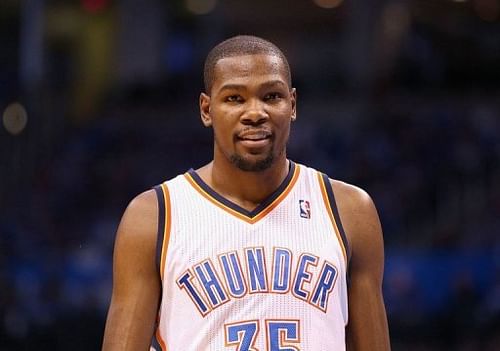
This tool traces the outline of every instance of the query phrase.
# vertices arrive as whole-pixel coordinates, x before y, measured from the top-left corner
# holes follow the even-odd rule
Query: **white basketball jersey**
[[[348,316],[346,271],[347,267],[347,244],[335,203],[334,195],[328,177],[311,168],[291,162],[289,174],[274,194],[252,211],[247,211],[216,193],[192,170],[156,187],[160,207],[159,234],[161,253],[159,265],[162,282],[162,292],[156,336],[152,349],[174,351],[298,351],[345,351],[345,328]]]

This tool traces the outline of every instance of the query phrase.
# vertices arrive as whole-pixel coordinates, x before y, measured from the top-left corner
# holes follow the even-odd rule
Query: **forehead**
[[[272,79],[273,80],[282,80],[284,84],[288,85],[286,72],[283,61],[279,56],[268,54],[256,54],[254,55],[245,55],[221,58],[216,64],[214,68],[214,74],[213,87],[219,86],[223,84],[234,83],[243,83],[252,80]]]

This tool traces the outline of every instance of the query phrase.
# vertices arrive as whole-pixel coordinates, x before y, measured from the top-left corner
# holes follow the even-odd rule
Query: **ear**
[[[199,103],[200,113],[202,122],[205,127],[209,127],[212,126],[212,120],[210,114],[210,96],[204,93],[200,93]]]
[[[296,104],[297,100],[297,96],[296,89],[294,88],[292,88],[290,92],[291,96],[291,103],[292,107],[291,120],[292,122],[296,120],[297,116]]]

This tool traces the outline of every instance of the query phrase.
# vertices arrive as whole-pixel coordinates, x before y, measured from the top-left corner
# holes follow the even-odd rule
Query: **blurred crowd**
[[[309,102],[299,108],[299,119],[293,127],[289,148],[289,157],[325,171],[332,177],[351,182],[366,189],[376,201],[385,233],[386,255],[385,294],[394,350],[492,350],[500,345],[500,239],[497,234],[500,227],[500,136],[499,105],[480,98],[463,100],[395,97],[384,101],[376,100],[356,115],[355,102],[331,101],[324,105]],[[1,282],[1,311],[0,339],[12,348],[39,343],[84,350],[97,349],[102,336],[105,314],[110,299],[112,249],[115,231],[122,211],[134,195],[192,167],[199,167],[211,158],[211,134],[188,109],[133,99],[134,103],[115,104],[104,112],[102,117],[85,127],[75,129],[58,141],[50,161],[39,163],[32,183],[18,188],[0,214]]]
[[[192,167],[197,168],[211,160],[212,132],[202,127],[197,108],[204,56],[213,43],[231,35],[245,33],[260,35],[277,43],[289,58],[298,95],[298,120],[293,123],[288,157],[367,190],[376,203],[384,231],[386,254],[384,290],[393,350],[414,351],[454,350],[463,351],[500,350],[500,104],[498,84],[500,73],[500,4],[497,0],[437,1],[403,0],[365,1],[300,1],[291,6],[287,0],[239,2],[225,0],[203,1],[118,0],[114,1],[2,1],[0,15],[0,111],[15,100],[21,102],[27,110],[27,125],[15,134],[0,126],[0,350],[99,350],[112,287],[112,260],[114,236],[123,210],[135,195]]]

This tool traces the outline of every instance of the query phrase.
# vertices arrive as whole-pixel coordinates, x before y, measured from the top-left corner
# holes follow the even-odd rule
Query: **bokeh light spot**
[[[474,7],[475,11],[480,18],[485,21],[492,22],[499,18],[500,10],[500,3],[496,0],[476,0],[474,3]]]
[[[338,7],[344,1],[342,0],[314,0],[314,3],[318,6],[323,8],[330,9]]]
[[[217,3],[217,0],[185,0],[185,5],[188,10],[193,13],[197,15],[204,15],[210,13],[215,7]]]
[[[5,128],[10,134],[14,135],[18,135],[23,131],[27,124],[28,119],[26,109],[19,103],[15,102],[7,106],[3,114],[3,124]]]

